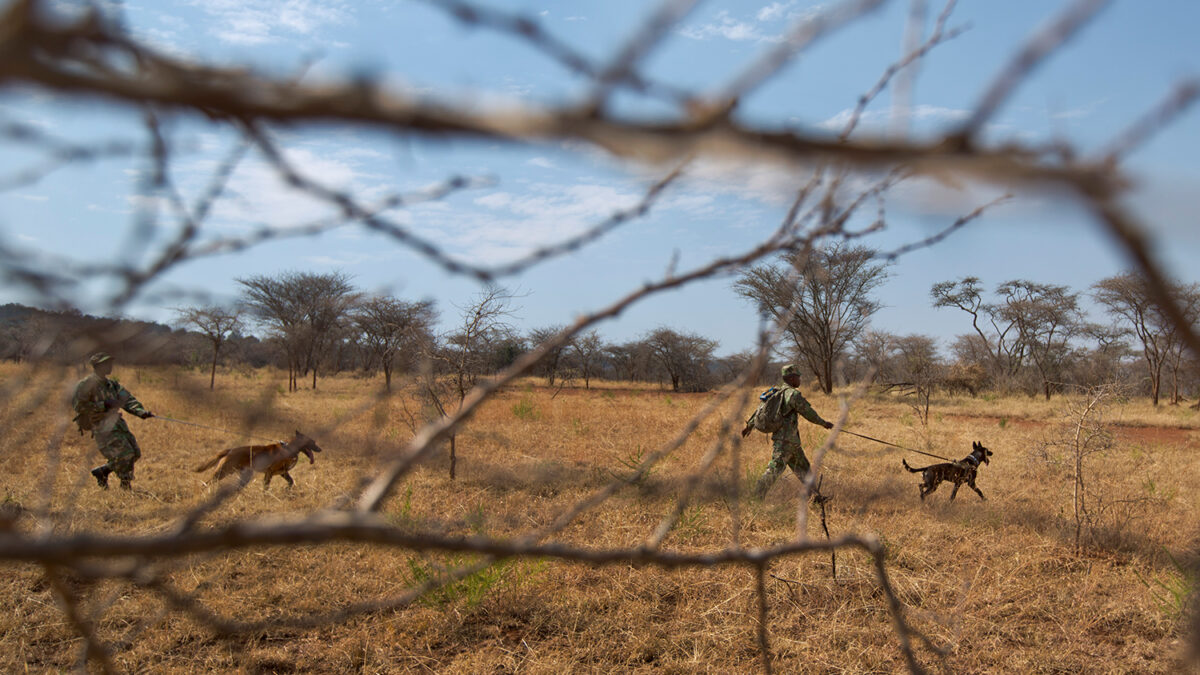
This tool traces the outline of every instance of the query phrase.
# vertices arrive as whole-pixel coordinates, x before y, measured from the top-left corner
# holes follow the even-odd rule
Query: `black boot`
[[[113,470],[106,464],[97,467],[91,470],[91,474],[96,478],[99,487],[107,489],[108,485],[108,476]]]

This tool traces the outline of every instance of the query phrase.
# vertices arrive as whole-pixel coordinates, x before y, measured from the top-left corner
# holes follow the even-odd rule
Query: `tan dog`
[[[301,452],[307,455],[311,464],[315,462],[313,452],[323,451],[314,441],[297,430],[294,437],[289,441],[281,441],[265,445],[243,446],[223,450],[217,456],[194,469],[195,472],[202,472],[216,465],[217,467],[213,477],[218,480],[230,474],[243,472],[251,470],[264,473],[263,488],[267,489],[273,476],[281,475],[287,482],[289,488],[295,484],[288,471],[298,463],[298,456]]]

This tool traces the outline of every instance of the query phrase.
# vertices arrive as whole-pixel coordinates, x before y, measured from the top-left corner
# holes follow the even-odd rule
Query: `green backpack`
[[[763,433],[774,433],[782,428],[786,416],[783,411],[784,395],[785,390],[780,387],[772,387],[759,394],[760,404],[746,424]]]

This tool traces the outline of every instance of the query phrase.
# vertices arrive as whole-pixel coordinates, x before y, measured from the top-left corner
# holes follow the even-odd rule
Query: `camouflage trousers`
[[[134,475],[134,464],[142,456],[135,437],[129,429],[124,420],[119,420],[110,431],[95,431],[94,436],[98,450],[107,461],[107,466],[123,483],[132,482]]]
[[[755,495],[759,500],[764,497],[785,467],[791,468],[798,478],[803,481],[810,468],[810,464],[806,457],[800,444],[781,440],[774,440],[772,457],[764,472],[757,482],[755,488]]]

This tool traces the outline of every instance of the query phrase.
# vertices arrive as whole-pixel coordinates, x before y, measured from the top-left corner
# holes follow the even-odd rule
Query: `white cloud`
[[[911,121],[935,124],[942,124],[966,120],[970,114],[970,110],[923,104],[912,108],[909,112],[909,117]],[[870,128],[874,127],[876,132],[889,121],[892,112],[890,108],[866,111],[860,116],[858,128]],[[852,118],[853,108],[848,108],[817,124],[821,128],[841,132]]]
[[[1091,116],[1101,106],[1110,100],[1106,97],[1071,109],[1051,113],[1050,117],[1057,120],[1072,119],[1079,119]]]
[[[721,38],[733,41],[749,41],[758,42],[770,39],[759,30],[753,23],[737,20],[727,10],[721,10],[712,22],[698,26],[689,26],[682,29],[680,34],[688,38],[701,41],[716,38]]]
[[[640,191],[599,184],[579,184],[571,185],[535,183],[520,192],[497,191],[475,198],[470,202],[477,208],[448,211],[431,204],[414,207],[414,222],[421,235],[436,241],[453,255],[484,264],[508,262],[542,246],[570,238],[603,221],[619,210],[630,208],[644,198]]]
[[[28,201],[45,202],[49,200],[48,196],[44,195],[30,194],[26,193],[24,194],[20,194],[14,195],[20,198]]]
[[[763,42],[779,42],[784,38],[781,24],[792,25],[813,17],[821,10],[822,4],[798,8],[798,0],[789,0],[782,2],[774,2],[759,9],[752,20],[736,18],[727,10],[720,10],[711,22],[695,26],[689,26],[678,31],[685,37],[696,40],[708,40],[719,38],[734,41]]]
[[[556,169],[557,167],[552,161],[544,157],[536,157],[527,161],[526,163],[533,166],[546,169]]]
[[[214,203],[210,221],[217,227],[240,229],[264,226],[283,228],[307,225],[338,215],[334,207],[287,183],[274,167],[255,154],[248,154],[237,166],[222,197]],[[299,143],[293,139],[279,139],[283,154],[290,165],[306,178],[330,189],[348,193],[361,203],[369,206],[373,201],[400,190],[392,177],[374,171],[382,155],[373,149],[350,144],[341,139],[325,143]],[[177,164],[176,179],[185,200],[189,202],[205,191],[228,150],[219,143],[208,149],[205,158]]]
[[[786,15],[789,9],[795,4],[795,0],[787,2],[775,2],[760,9],[755,18],[760,22],[776,20]]]
[[[394,255],[389,251],[385,253],[366,253],[344,252],[332,254],[303,256],[303,260],[319,266],[335,268],[345,268],[354,267],[366,263],[391,259]]]
[[[220,41],[243,45],[256,45],[276,42],[287,35],[312,36],[325,26],[345,23],[350,20],[352,4],[343,0],[192,0],[192,4],[211,17],[215,23],[212,31]]]

